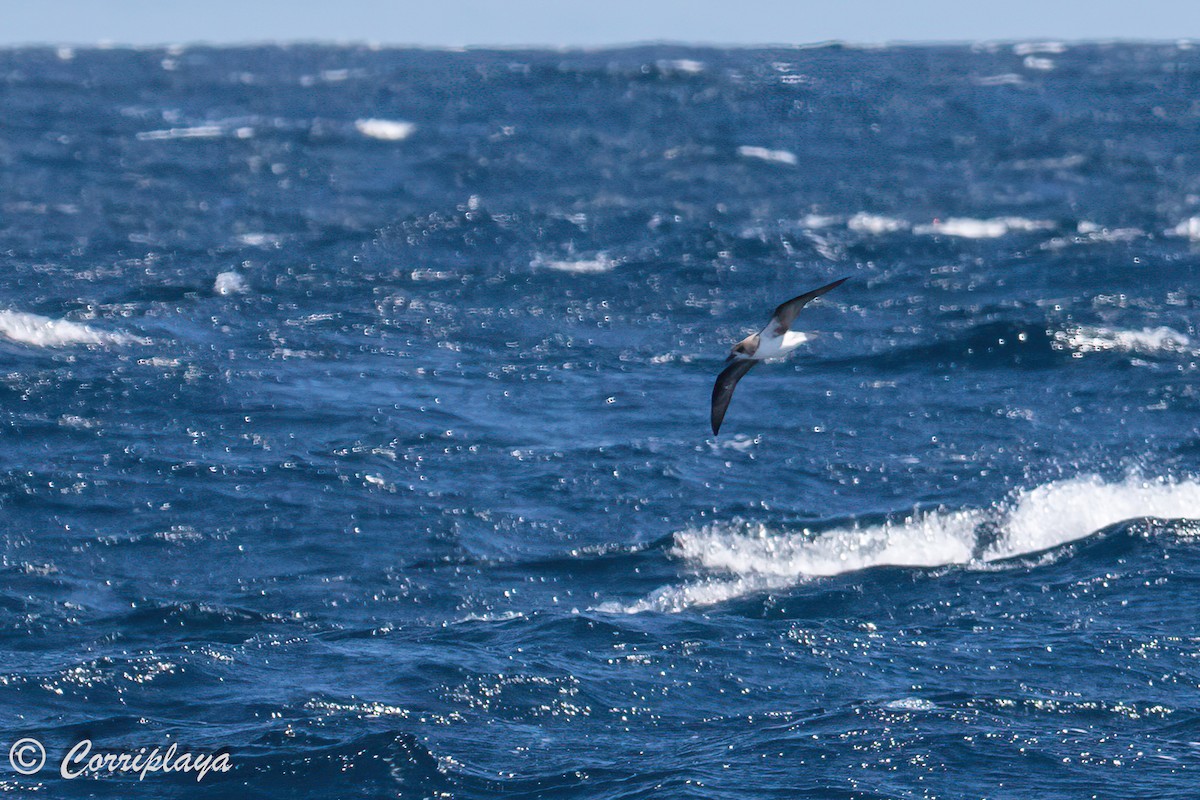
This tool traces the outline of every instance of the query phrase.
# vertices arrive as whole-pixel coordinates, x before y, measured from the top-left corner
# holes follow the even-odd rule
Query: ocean
[[[605,50],[426,50],[333,46],[0,49],[0,733],[0,787],[18,796],[194,798],[1195,798],[1200,770],[1200,252],[1200,51],[1190,43],[986,45],[740,49],[652,46]],[[709,394],[731,344],[763,326],[777,303],[844,276],[850,280],[804,309],[796,325],[813,337],[787,360],[760,366],[740,384],[719,437],[709,432]],[[145,768],[173,745],[176,770]]]

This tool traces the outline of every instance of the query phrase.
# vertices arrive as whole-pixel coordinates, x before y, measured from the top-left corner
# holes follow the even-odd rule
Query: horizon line
[[[747,42],[689,41],[665,38],[592,44],[507,43],[435,44],[350,38],[344,39],[301,38],[291,39],[251,39],[226,41],[198,40],[170,40],[147,42],[104,40],[89,42],[67,40],[0,42],[0,50],[44,49],[105,50],[147,50],[189,48],[234,49],[244,48],[293,47],[363,48],[371,50],[421,50],[454,52],[487,51],[594,52],[659,47],[683,48],[703,50],[798,50],[840,47],[863,50],[912,47],[973,47],[1036,44],[1075,46],[1102,45],[1196,45],[1200,39],[1188,37],[1158,38],[1125,37],[1083,38],[1036,36],[1015,38],[947,39],[900,39],[879,41],[830,39],[807,42]]]

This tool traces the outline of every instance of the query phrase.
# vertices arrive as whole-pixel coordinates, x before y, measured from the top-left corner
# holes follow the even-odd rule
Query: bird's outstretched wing
[[[712,396],[711,421],[714,436],[718,433],[737,384],[758,361],[749,359],[740,359],[733,362],[720,373],[714,385]]]
[[[775,327],[775,331],[779,336],[788,331],[799,312],[808,302],[835,288],[845,282],[849,278],[843,278],[834,282],[796,297],[783,303],[775,309],[771,321]]]

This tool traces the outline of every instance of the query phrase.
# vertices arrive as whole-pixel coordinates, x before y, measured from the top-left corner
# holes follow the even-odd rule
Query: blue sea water
[[[1200,51],[1186,44],[1035,45],[739,50],[651,47],[589,52],[431,51],[330,47],[0,50],[0,733],[0,788],[35,797],[876,798],[1194,798],[1200,769],[1200,288]],[[785,362],[760,366],[740,385],[719,438],[708,432],[708,397],[730,343],[759,328],[777,302],[845,275],[851,280],[804,310],[798,325],[816,336]],[[229,756],[225,773],[59,776],[57,762],[82,739],[112,753],[168,746]],[[24,736],[45,744],[47,768],[26,777],[2,756]]]

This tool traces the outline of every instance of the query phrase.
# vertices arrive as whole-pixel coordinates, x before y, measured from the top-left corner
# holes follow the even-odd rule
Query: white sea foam
[[[801,227],[808,230],[814,230],[829,227],[841,221],[841,218],[836,216],[815,214],[809,214],[799,220]]]
[[[0,335],[12,341],[40,347],[54,347],[75,344],[101,345],[134,343],[143,341],[136,337],[123,333],[102,331],[83,324],[61,319],[55,319],[31,313],[6,310],[0,310]]]
[[[415,131],[416,127],[414,123],[404,121],[369,118],[355,121],[355,127],[358,132],[367,137],[385,141],[400,141],[406,139]]]
[[[220,273],[216,277],[214,283],[213,290],[216,294],[225,296],[244,293],[247,291],[247,286],[242,275],[236,272],[229,271]]]
[[[1087,157],[1081,154],[1069,154],[1064,156],[1027,159],[1019,159],[1012,162],[1012,168],[1021,170],[1040,169],[1066,170],[1075,168],[1087,162]]]
[[[1127,330],[1088,326],[1075,326],[1053,333],[1054,346],[1060,349],[1070,350],[1079,355],[1104,351],[1131,352],[1147,355],[1157,355],[1173,353],[1191,353],[1191,341],[1187,335],[1167,327],[1145,328],[1138,330]]]
[[[1067,236],[1057,236],[1041,244],[1041,248],[1051,250],[1060,250],[1074,245],[1092,243],[1119,243],[1130,242],[1145,237],[1146,232],[1138,228],[1108,228],[1092,222],[1084,220],[1077,223],[1075,234]]]
[[[1048,71],[1054,69],[1055,63],[1053,59],[1029,55],[1024,58],[1023,64],[1027,69],[1043,71]]]
[[[162,140],[208,138],[217,138],[224,134],[224,128],[218,125],[201,125],[203,126],[183,127],[141,132],[136,135],[136,139],[145,141],[152,140]]]
[[[943,220],[936,220],[929,224],[914,226],[913,231],[918,234],[939,235],[978,239],[987,238],[998,238],[1014,231],[1025,232],[1050,229],[1054,227],[1052,222],[1041,220],[1032,220],[1020,217],[1000,217],[988,219],[960,218],[950,218]]]
[[[685,562],[697,575],[696,580],[665,586],[632,603],[603,603],[599,611],[634,613],[646,611],[676,612],[689,608],[707,606],[756,593],[787,590],[815,578],[833,576],[879,566],[935,567],[956,565],[984,569],[997,560],[1032,554],[1086,537],[1115,523],[1141,517],[1200,519],[1200,480],[1145,479],[1132,476],[1114,484],[1092,474],[1026,489],[985,509],[920,511],[900,520],[869,526],[849,526],[820,533],[780,531],[758,523],[718,523],[676,533],[671,554]]]
[[[1004,73],[987,76],[980,76],[973,78],[973,82],[981,86],[991,86],[1022,85],[1027,81],[1020,75],[1015,73]]]
[[[1027,56],[1037,54],[1060,54],[1066,52],[1067,48],[1065,43],[1054,41],[1044,41],[1042,42],[1027,42],[1014,45],[1013,50],[1014,54],[1021,56]]]
[[[737,153],[742,157],[758,159],[776,163],[794,165],[798,163],[797,155],[789,151],[780,149],[770,149],[758,146],[738,146]]]
[[[1086,221],[1080,221],[1077,225],[1077,232],[1091,240],[1106,242],[1125,242],[1134,240],[1145,236],[1145,231],[1135,227],[1115,228],[1109,228]]]
[[[733,450],[740,452],[747,452],[761,443],[761,437],[757,436],[751,437],[745,434],[736,434],[738,435],[721,440],[718,447]]]
[[[236,241],[241,244],[249,246],[269,248],[279,247],[281,243],[281,237],[274,234],[258,232],[242,233],[236,237]]]
[[[590,259],[562,260],[550,260],[537,257],[530,265],[534,267],[544,267],[558,271],[582,274],[596,274],[608,272],[615,268],[619,262],[601,253]]]
[[[874,234],[881,234],[890,233],[906,229],[908,225],[905,221],[885,216],[870,214],[863,211],[851,217],[847,222],[847,227],[853,231]]]
[[[1003,534],[985,552],[984,559],[989,561],[1031,553],[1083,538],[1101,529],[1119,522],[1140,517],[1200,519],[1200,482],[1192,480],[1178,482],[1129,478],[1121,483],[1107,483],[1097,476],[1086,476],[1074,479],[1055,482],[1021,492],[1015,498],[1003,524]]]
[[[1182,221],[1168,232],[1175,235],[1185,237],[1193,241],[1200,241],[1200,217],[1192,217]]]
[[[661,60],[657,62],[657,66],[664,71],[673,71],[686,74],[698,74],[703,72],[705,68],[704,63],[696,60],[688,59],[675,59],[673,60]]]
[[[929,711],[938,708],[933,702],[925,699],[913,697],[906,697],[884,703],[885,707],[890,710],[905,711]]]

